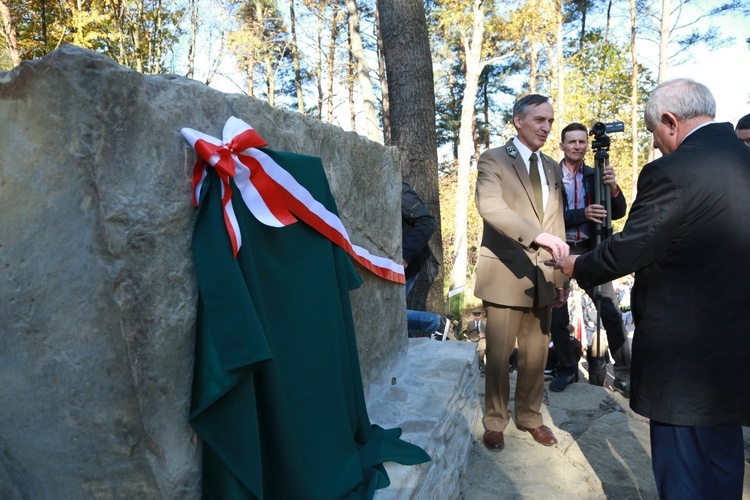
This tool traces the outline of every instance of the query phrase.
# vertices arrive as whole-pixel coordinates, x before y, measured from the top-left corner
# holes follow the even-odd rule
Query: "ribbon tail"
[[[192,180],[193,190],[192,197],[194,206],[198,207],[200,203],[200,195],[203,184],[207,176],[205,161],[199,156],[194,165]]]
[[[225,225],[229,236],[233,254],[233,258],[236,258],[242,243],[241,233],[232,202],[232,190],[229,181],[229,177],[222,177],[222,202]]]

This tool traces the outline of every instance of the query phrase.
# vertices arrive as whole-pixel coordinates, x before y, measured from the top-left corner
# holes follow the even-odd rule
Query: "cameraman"
[[[607,213],[606,208],[602,205],[592,203],[595,187],[595,169],[584,164],[584,158],[589,148],[588,129],[580,123],[571,123],[562,129],[560,148],[564,155],[561,165],[563,184],[562,190],[566,239],[571,254],[585,254],[594,247],[595,225],[604,223]],[[614,363],[615,382],[612,386],[626,397],[630,397],[630,373],[631,355],[625,327],[612,284],[609,282],[601,285],[601,301],[599,310]],[[567,327],[570,321],[567,307],[553,308],[551,332],[553,342],[558,359],[555,378],[550,382],[550,390],[558,392],[565,390],[566,386],[577,380],[578,369],[577,360],[574,356]],[[612,212],[611,219],[616,221],[626,214],[627,206],[625,198],[617,184],[613,167],[609,165],[603,168],[602,182],[610,187]],[[587,293],[596,304],[594,289],[586,289]]]

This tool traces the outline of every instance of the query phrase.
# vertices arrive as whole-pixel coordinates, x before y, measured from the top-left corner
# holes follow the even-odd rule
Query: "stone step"
[[[390,462],[385,464],[391,483],[390,487],[376,491],[375,500],[435,498],[459,498],[459,479],[465,471],[473,439],[472,429],[481,417],[481,406],[475,394],[475,388],[479,374],[475,342],[435,341],[425,338],[410,338],[406,358],[395,376],[386,387],[371,387],[368,408],[370,418],[373,423],[385,428],[399,427],[403,430],[402,439],[422,447],[432,458],[430,462],[413,466],[405,466]]]

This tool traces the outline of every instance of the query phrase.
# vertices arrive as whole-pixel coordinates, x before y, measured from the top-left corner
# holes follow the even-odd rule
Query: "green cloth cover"
[[[409,465],[431,460],[421,448],[400,440],[400,428],[385,430],[370,423],[365,403],[348,291],[362,284],[347,253],[301,221],[281,229],[260,224],[248,210],[233,184],[233,204],[242,234],[242,247],[234,260],[223,217],[220,180],[212,168],[204,185],[193,238],[193,255],[199,287],[199,303],[190,423],[203,440],[203,497],[207,499],[309,499],[372,498],[376,489],[390,485],[382,462],[393,461]],[[331,212],[338,213],[320,159],[263,149]]]

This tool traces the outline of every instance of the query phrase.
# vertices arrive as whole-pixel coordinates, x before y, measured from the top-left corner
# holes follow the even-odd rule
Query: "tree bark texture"
[[[5,39],[9,57],[13,66],[14,67],[20,64],[21,60],[18,48],[18,38],[11,17],[11,12],[5,0],[0,0],[0,18],[2,21],[3,35]]]
[[[434,80],[424,4],[421,0],[378,0],[378,7],[389,94],[391,142],[400,152],[403,177],[420,196],[437,220],[437,228],[430,241],[430,247],[438,262],[443,264],[443,255],[438,182],[437,146],[435,112]],[[438,267],[434,280],[418,280],[410,294],[408,306],[413,309],[434,311],[442,314],[445,310],[442,267]]]
[[[347,9],[350,31],[350,41],[352,53],[356,64],[356,74],[363,103],[363,123],[364,135],[373,141],[383,144],[383,136],[379,126],[372,82],[370,78],[370,71],[365,54],[359,26],[360,16],[355,0],[346,0]]]

